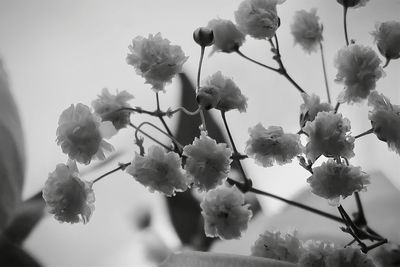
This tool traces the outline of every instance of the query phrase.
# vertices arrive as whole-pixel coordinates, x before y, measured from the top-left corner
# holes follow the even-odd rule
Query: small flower
[[[200,205],[202,212],[201,212],[204,219],[204,225],[206,236],[211,237],[219,237],[222,239],[237,239],[241,237],[241,232],[245,231],[252,214],[251,210],[249,210],[249,205],[244,205],[244,195],[235,186],[229,187],[225,185],[222,185],[207,192],[203,200]]]
[[[306,152],[307,158],[313,162],[321,155],[328,157],[340,157],[350,158],[354,156],[353,147],[354,149],[354,137],[349,136],[348,133],[351,129],[350,122],[347,118],[343,118],[341,114],[336,114],[333,112],[319,112],[313,122],[307,122],[303,130],[309,137],[309,140],[306,146]]]
[[[300,10],[295,13],[293,25],[292,23],[291,28],[291,33],[293,34],[295,43],[298,43],[305,51],[309,53],[317,51],[319,45],[323,39],[322,33],[323,29],[322,25],[319,21],[319,16],[316,15],[316,9],[312,9],[308,12],[304,10]]]
[[[388,61],[392,59],[396,59],[400,58],[400,22],[394,21],[387,21],[389,22],[384,22],[376,25],[376,30],[372,34],[374,38],[378,48],[380,52]]]
[[[88,106],[79,103],[76,106],[72,105],[67,109],[63,111],[59,119],[57,131],[57,144],[61,146],[63,152],[68,154],[69,158],[78,162],[85,164],[89,164],[92,158],[105,159],[104,151],[112,151],[113,147],[108,143],[104,141],[99,130],[100,124],[100,118],[92,114]]]
[[[193,37],[196,43],[200,45],[202,47],[211,46],[214,42],[214,35],[212,30],[206,27],[199,27],[201,28],[197,28],[193,33]]]
[[[183,155],[187,157],[185,166],[185,170],[194,177],[194,183],[200,190],[207,191],[222,183],[223,180],[227,177],[230,170],[230,164],[232,160],[230,158],[232,154],[232,150],[224,143],[217,144],[215,140],[211,138],[204,132],[202,132],[200,138],[195,138],[192,145],[188,145],[183,148]]]
[[[42,192],[43,193],[43,197],[47,205],[49,213],[54,214],[55,218],[61,222],[76,223],[82,221],[84,224],[88,222],[94,210],[94,204],[95,198],[91,182],[84,181],[80,179],[76,163],[71,161],[68,165],[62,164],[58,164],[54,172],[50,173],[48,179]]]
[[[213,52],[220,51],[228,53],[234,52],[245,42],[245,37],[243,33],[239,31],[235,25],[229,20],[217,19],[212,19],[208,24],[208,28],[212,29],[214,35],[214,39]]]
[[[387,142],[389,148],[396,152],[400,155],[400,106],[391,104],[389,99],[383,95],[376,92],[372,92],[368,99],[368,104],[373,107],[373,110],[369,112],[368,116],[371,121],[372,127],[374,132],[380,141]]]
[[[267,258],[290,262],[297,263],[300,256],[303,252],[302,244],[300,240],[296,237],[296,232],[293,234],[286,233],[288,234],[283,235],[279,232],[272,232],[266,231],[264,234],[260,235],[251,249],[251,255],[254,256]]]
[[[170,41],[162,38],[161,34],[158,32],[155,36],[151,34],[146,38],[139,36],[133,39],[132,43],[129,47],[131,54],[128,54],[126,59],[128,64],[133,66],[138,74],[145,78],[146,82],[147,83],[152,85],[152,89],[156,92],[163,91],[166,84],[171,82],[172,78],[178,73],[182,71],[182,67],[188,57],[186,57],[180,46],[174,45],[170,45]]]
[[[320,166],[313,168],[313,175],[306,180],[310,185],[314,194],[329,200],[331,205],[337,205],[341,199],[351,195],[355,192],[364,191],[366,190],[366,185],[369,184],[369,175],[361,171],[360,167],[347,166],[342,164],[337,164],[334,160],[330,159],[328,161],[321,164]]]
[[[303,148],[300,142],[300,136],[296,134],[291,134],[285,133],[281,127],[275,126],[271,126],[265,129],[261,123],[249,129],[250,139],[246,143],[246,154],[255,159],[255,162],[260,165],[266,167],[272,166],[275,162],[281,165],[291,162],[293,158],[302,152]]]
[[[220,100],[220,94],[219,89],[214,86],[202,86],[198,91],[197,95],[196,96],[196,100],[199,106],[206,110],[208,110],[216,107]]]
[[[315,118],[318,113],[323,111],[330,112],[328,111],[333,111],[334,109],[331,104],[327,103],[320,103],[320,97],[314,94],[310,95],[304,93],[302,94],[301,94],[304,101],[304,102],[300,107],[300,125],[302,129],[305,125],[307,121],[308,121],[312,122]]]
[[[217,102],[215,108],[224,112],[234,109],[236,109],[240,112],[245,112],[247,107],[247,97],[243,96],[239,88],[234,82],[233,80],[222,75],[221,71],[218,71],[207,79],[205,83],[205,88],[215,88],[217,94],[214,98]]]
[[[330,254],[332,254],[335,249],[334,245],[325,243],[324,242],[308,240],[304,244],[304,252],[299,259],[298,264],[299,267],[328,267],[326,260]]]
[[[125,127],[130,121],[130,112],[125,110],[116,111],[122,108],[128,108],[132,107],[126,102],[134,98],[132,95],[125,91],[120,92],[115,95],[110,94],[107,88],[103,88],[101,96],[100,94],[97,99],[92,102],[92,106],[96,114],[98,114],[102,119],[102,121],[111,121],[116,129],[118,130]]]
[[[253,38],[260,39],[272,38],[280,25],[280,21],[276,9],[276,5],[284,2],[286,0],[243,0],[239,6],[237,11],[235,11],[235,19],[240,31],[253,37]]]
[[[332,254],[329,255],[326,260],[326,265],[329,267],[355,267],[353,266],[362,267],[376,267],[375,263],[365,254],[358,248],[350,247],[345,247],[347,248],[342,248],[334,250]]]
[[[380,65],[381,61],[375,51],[368,47],[356,44],[352,44],[339,50],[335,59],[335,66],[338,70],[335,81],[344,84],[345,88],[338,98],[338,102],[360,102],[364,99],[367,98],[371,90],[375,89],[376,81],[383,76],[383,71]]]
[[[357,8],[365,6],[366,4],[369,0],[337,0],[337,2],[345,7]]]
[[[136,153],[135,157],[130,166],[127,167],[126,172],[133,176],[136,180],[145,186],[148,187],[151,192],[157,191],[163,193],[167,196],[171,196],[175,195],[175,192],[181,192],[186,191],[192,182],[192,178],[184,173],[181,167],[181,160],[176,152],[170,152],[166,153],[160,146],[156,146],[149,147],[147,156],[142,156]]]

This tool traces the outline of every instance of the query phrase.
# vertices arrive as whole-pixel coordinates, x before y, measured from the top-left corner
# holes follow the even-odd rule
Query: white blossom
[[[311,9],[309,12],[305,10],[300,10],[296,12],[294,16],[294,20],[291,26],[291,32],[294,37],[294,41],[298,44],[308,53],[314,52],[318,50],[320,42],[323,40],[322,31],[323,33],[323,27],[319,20],[319,16],[316,15],[316,9]]]
[[[214,37],[213,52],[218,51],[229,53],[237,51],[239,47],[243,44],[245,40],[245,36],[242,32],[238,30],[235,24],[229,20],[219,19],[214,19],[209,22],[207,27],[213,30]]]
[[[396,59],[400,58],[400,22],[396,21],[388,21],[386,22],[380,23],[376,25],[376,30],[372,34],[374,38],[378,48],[380,52],[387,60]]]
[[[320,103],[320,97],[314,94],[310,95],[303,93],[301,93],[302,97],[304,101],[304,102],[300,107],[300,127],[304,127],[307,121],[308,121],[312,122],[315,118],[318,113],[324,111],[333,111],[334,109],[331,104],[323,102],[324,103]]]

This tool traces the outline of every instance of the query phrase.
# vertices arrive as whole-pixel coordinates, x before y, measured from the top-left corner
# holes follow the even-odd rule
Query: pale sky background
[[[45,0],[0,0],[0,55],[8,71],[13,92],[20,110],[24,128],[28,162],[24,195],[27,197],[40,190],[55,165],[67,159],[55,142],[58,117],[70,104],[80,102],[89,105],[103,87],[130,91],[135,97],[131,105],[154,110],[155,101],[153,92],[125,61],[130,42],[136,36],[159,32],[173,43],[180,45],[189,58],[184,68],[194,82],[199,55],[199,48],[192,40],[192,31],[215,17],[232,19],[240,0],[167,1],[105,0],[68,0],[63,1]],[[161,197],[157,194],[150,193],[126,174],[120,173],[109,177],[95,186],[96,200],[96,210],[88,226],[60,224],[51,217],[44,219],[27,243],[28,249],[46,266],[119,266],[125,251],[135,251],[126,266],[144,266],[141,247],[151,235],[135,233],[133,223],[134,211],[144,205],[160,218],[164,217]],[[247,113],[229,112],[227,117],[239,150],[244,151],[248,128],[260,122],[265,126],[279,125],[289,132],[298,131],[298,110],[302,101],[296,90],[288,81],[237,56],[220,53],[204,60],[203,78],[219,70],[225,75],[232,77],[249,99]],[[316,7],[324,27],[324,44],[332,94],[335,99],[342,87],[334,82],[336,72],[333,61],[336,51],[344,45],[342,18],[342,8],[333,0],[288,0],[278,8],[282,23],[278,32],[282,56],[288,71],[297,82],[310,93],[315,92],[325,99],[325,92],[319,53],[305,54],[298,46],[294,46],[290,30],[293,15],[296,10]],[[370,33],[378,21],[399,20],[400,0],[371,0],[366,7],[348,11],[349,35],[359,43],[375,47]],[[257,167],[252,160],[245,160],[246,170],[257,186],[284,196],[290,197],[303,187],[308,174],[295,163],[289,166],[267,168]],[[370,135],[357,141],[355,151],[357,156],[351,160],[352,164],[362,166],[364,171],[379,169],[386,173],[393,183],[400,187],[399,171],[400,157],[393,152],[388,151],[385,143]],[[393,104],[400,104],[400,61],[393,61],[385,70],[386,76],[377,82],[377,89],[392,99]],[[340,106],[340,112],[352,121],[352,133],[357,134],[371,128],[367,117],[368,107],[364,104],[353,106]],[[136,148],[133,144],[133,130],[127,129],[110,141],[118,149],[125,153],[107,169],[115,168],[117,162],[125,162],[130,160]],[[241,51],[255,59],[273,65],[268,42],[248,38]],[[161,96],[161,104],[164,109],[177,106],[179,81],[175,80]],[[177,246],[176,239],[166,233],[164,223],[159,223],[153,228],[163,233],[162,238],[172,246]],[[264,200],[265,212],[277,212],[279,205],[272,201]],[[85,178],[92,179],[102,172],[98,171]],[[135,116],[135,122],[142,121]]]

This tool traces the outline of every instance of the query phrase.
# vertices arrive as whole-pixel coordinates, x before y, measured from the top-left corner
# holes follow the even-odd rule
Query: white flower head
[[[387,60],[396,59],[400,58],[400,22],[396,21],[388,21],[386,22],[380,23],[376,25],[376,30],[372,34],[374,38],[378,48],[380,52]]]
[[[303,252],[302,243],[297,237],[297,233],[295,232],[292,234],[288,233],[283,235],[279,232],[274,232],[266,231],[265,233],[260,235],[251,249],[251,255],[254,256],[267,258],[290,262],[297,263],[300,256]]]
[[[104,88],[101,93],[96,100],[92,101],[92,106],[95,113],[99,115],[102,119],[102,121],[111,121],[116,129],[118,130],[125,127],[130,121],[130,111],[123,110],[117,111],[122,108],[128,108],[132,107],[128,103],[128,101],[134,98],[133,95],[129,94],[127,91],[117,92],[116,95],[110,94],[107,88]]]
[[[326,260],[330,254],[332,254],[335,249],[334,245],[318,241],[309,240],[304,243],[304,252],[299,259],[298,264],[299,267],[311,267],[309,266],[316,267],[328,267]]]
[[[333,112],[319,112],[312,122],[307,122],[303,130],[309,137],[309,140],[306,146],[306,154],[308,159],[314,162],[321,154],[327,157],[340,157],[350,158],[354,156],[354,137],[351,137],[348,132],[351,130],[350,122],[347,118],[343,118],[341,114],[336,114]]]
[[[215,140],[211,138],[204,132],[202,132],[200,138],[195,137],[193,144],[185,146],[183,149],[183,155],[187,157],[185,166],[185,170],[194,177],[194,184],[200,191],[207,191],[222,183],[224,179],[226,179],[229,173],[231,160],[232,150],[224,143],[217,144]]]
[[[219,237],[222,239],[237,239],[241,237],[241,233],[247,229],[247,225],[253,213],[249,209],[249,205],[244,205],[244,195],[234,186],[221,185],[207,192],[203,200],[200,205],[202,212],[201,212],[204,219],[204,228],[207,237]]]
[[[221,72],[218,71],[207,79],[205,83],[206,88],[215,88],[218,95],[212,98],[217,100],[215,107],[217,109],[225,112],[236,108],[239,112],[245,112],[247,107],[247,98],[241,92],[240,88],[235,84],[233,80],[227,77],[223,76]]]
[[[147,83],[152,85],[152,89],[156,92],[165,91],[164,89],[166,84],[171,82],[172,78],[177,74],[182,71],[182,67],[188,57],[187,58],[179,45],[171,45],[169,40],[163,38],[159,32],[155,35],[149,34],[149,38],[146,38],[139,36],[133,39],[132,43],[129,47],[130,53],[126,59],[128,64],[133,66],[138,74],[145,78],[146,82]]]
[[[331,267],[356,267],[354,266],[361,267],[374,267],[376,266],[372,259],[371,259],[364,253],[358,248],[350,247],[340,248],[333,251],[326,259],[326,266]]]
[[[68,155],[70,159],[75,160],[80,163],[89,164],[92,158],[105,159],[104,151],[113,151],[113,147],[108,143],[103,140],[101,133],[99,129],[100,125],[100,118],[92,113],[88,106],[79,103],[76,105],[71,105],[70,107],[63,111],[59,119],[57,131],[57,144],[61,146],[63,152]]]
[[[336,163],[334,160],[330,159],[328,161],[321,164],[320,166],[313,168],[313,175],[306,180],[310,185],[313,193],[330,201],[329,203],[333,205],[338,205],[340,198],[345,198],[351,195],[355,192],[364,191],[366,190],[366,185],[369,184],[369,175],[361,171],[361,167],[348,166]]]
[[[48,179],[45,184],[42,194],[47,206],[49,213],[54,214],[55,218],[61,222],[76,223],[82,221],[84,224],[88,222],[94,210],[94,204],[95,198],[91,182],[84,181],[80,179],[77,167],[75,162],[70,161],[68,165],[62,164],[58,164],[54,172],[50,173]]]
[[[314,94],[310,95],[303,93],[302,92],[302,97],[304,101],[304,102],[300,107],[300,127],[304,127],[307,121],[308,121],[312,122],[315,118],[318,113],[324,111],[333,111],[334,109],[331,104],[327,103],[320,103],[320,97]]]
[[[281,165],[291,162],[293,158],[303,152],[303,147],[300,142],[300,136],[296,134],[291,134],[285,133],[281,127],[275,126],[270,126],[266,130],[260,122],[259,124],[249,129],[250,139],[246,143],[246,154],[251,157],[254,158],[256,163],[262,166],[267,167],[273,166],[275,162]]]
[[[322,34],[323,30],[323,26],[319,21],[319,17],[316,13],[316,9],[311,9],[309,12],[305,10],[300,10],[296,12],[294,16],[294,20],[291,26],[291,32],[294,37],[294,41],[298,44],[308,53],[314,52],[318,50],[320,42],[324,39]]]
[[[345,102],[349,103],[360,102],[364,99],[366,99],[371,91],[375,89],[377,80],[381,78],[384,72],[380,66],[381,61],[375,51],[369,47],[355,44],[350,44],[350,45],[339,50],[335,59],[335,66],[338,70],[335,81],[345,85],[344,91],[339,96],[338,101],[342,103]]]
[[[245,0],[240,3],[237,11],[235,11],[235,19],[240,31],[253,37],[253,38],[260,39],[272,38],[280,25],[280,21],[277,12],[276,5],[285,2],[281,0]]]
[[[229,53],[234,52],[244,43],[245,39],[245,35],[237,29],[237,27],[230,20],[218,19],[214,19],[209,22],[207,27],[213,30],[214,37],[213,52],[218,51]]]
[[[378,139],[387,143],[390,149],[396,152],[400,155],[400,106],[391,104],[389,99],[383,95],[376,92],[372,92],[368,99],[368,104],[373,107],[373,110],[369,112],[368,116],[371,121],[372,127],[374,132],[378,138]]]
[[[337,0],[337,2],[345,7],[356,8],[362,7],[366,5],[366,3],[370,0]]]
[[[135,157],[130,166],[127,167],[126,172],[133,176],[136,180],[145,186],[148,187],[151,192],[157,191],[166,195],[167,196],[173,196],[177,192],[181,192],[186,191],[192,182],[192,178],[184,172],[181,166],[181,160],[176,152],[165,152],[164,149],[158,146],[150,146],[146,156],[142,156],[136,153]]]

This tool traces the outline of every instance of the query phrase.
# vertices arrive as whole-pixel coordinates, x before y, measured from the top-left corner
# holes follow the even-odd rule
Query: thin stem
[[[366,222],[365,214],[364,212],[362,203],[358,192],[355,192],[354,194],[356,202],[357,210],[358,210],[357,214],[357,218],[356,218],[355,222],[358,227],[363,227],[367,225],[367,220]]]
[[[204,110],[200,109],[200,116],[202,124],[200,127],[200,130],[203,131],[207,132],[206,122],[205,121]]]
[[[146,114],[157,117],[160,116],[165,116],[168,114],[165,112],[160,111],[162,110],[156,111],[151,111],[145,110],[139,107],[133,108],[132,108],[125,107],[118,109],[105,114],[106,116],[113,113],[117,112],[122,111],[136,112],[142,114]]]
[[[194,111],[190,111],[188,110],[184,107],[179,107],[174,110],[167,111],[167,116],[171,116],[176,113],[180,111],[181,111],[190,116],[196,115],[202,110],[199,108]]]
[[[391,59],[390,58],[386,58],[386,61],[383,67],[381,68],[386,68],[389,64]]]
[[[322,63],[324,78],[325,84],[327,95],[328,103],[331,104],[331,100],[329,86],[327,74],[324,53],[322,42],[319,43],[320,47],[320,50]]]
[[[197,91],[199,90],[200,86],[200,82],[201,72],[202,64],[204,56],[205,48],[204,46],[201,46],[201,51],[199,63],[198,67],[197,80]]]
[[[250,58],[242,53],[240,50],[236,50],[236,53],[242,57],[258,65],[273,71],[280,73],[279,69],[274,68],[266,65],[255,60]]]
[[[346,45],[347,47],[349,44],[348,34],[347,27],[347,15],[348,7],[345,5],[343,5],[343,18],[344,30]]]
[[[340,106],[340,104],[341,103],[337,102],[334,109],[334,113],[337,113]]]
[[[135,135],[136,139],[138,139],[137,132],[139,132],[156,143],[168,150],[171,150],[171,148],[162,143],[158,140],[148,134],[141,129],[134,125],[135,124],[129,123],[130,126],[136,130]]]
[[[116,168],[100,176],[92,181],[93,184],[97,182],[103,178],[111,174],[120,170],[124,170],[125,168],[131,164],[131,162],[126,163],[122,164],[120,162],[119,167]]]
[[[354,137],[356,139],[372,133],[373,133],[373,128],[370,129]]]
[[[142,127],[145,125],[147,125],[151,126],[169,138],[177,145],[180,150],[183,149],[183,145],[180,144],[173,136],[166,132],[165,132],[157,126],[152,123],[148,122],[143,122],[137,126],[136,133],[135,131],[135,135],[136,137],[137,133],[140,129]]]
[[[225,127],[229,137],[234,153],[237,154],[238,152],[234,142],[228,125],[227,122],[226,118],[225,113],[224,111],[221,111],[221,116],[223,120],[224,124]]]
[[[157,91],[156,94],[156,99],[157,111],[160,111],[160,106],[159,95]]]

